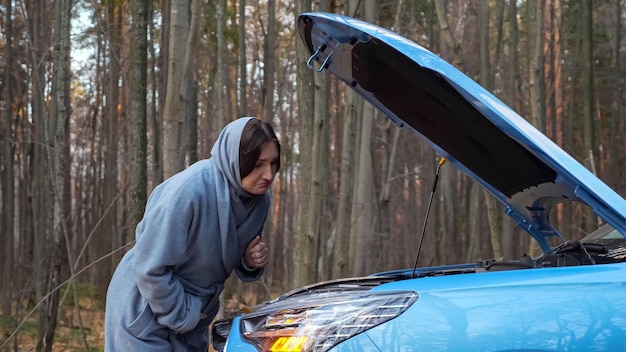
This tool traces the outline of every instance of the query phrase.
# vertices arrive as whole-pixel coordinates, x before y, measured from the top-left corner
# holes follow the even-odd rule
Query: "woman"
[[[261,276],[268,259],[268,250],[260,236],[268,212],[270,201],[269,189],[280,166],[280,145],[270,125],[255,118],[245,117],[233,121],[222,130],[211,152],[211,158],[197,162],[185,170],[171,177],[154,189],[147,203],[144,215],[136,230],[136,244],[122,259],[113,276],[107,292],[105,323],[105,351],[208,351],[208,328],[219,308],[218,297],[233,269],[243,281],[255,281]]]

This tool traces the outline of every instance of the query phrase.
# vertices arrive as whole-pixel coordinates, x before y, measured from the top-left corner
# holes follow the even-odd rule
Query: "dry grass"
[[[59,307],[57,326],[55,333],[53,351],[57,352],[74,351],[82,351],[95,352],[104,350],[104,307],[102,302],[94,298],[93,287],[79,284],[76,289],[79,299],[79,308],[74,303],[72,294],[64,296],[65,290],[60,291],[62,302]],[[9,336],[13,335],[18,325],[20,328],[1,351],[16,351],[23,352],[36,350],[37,339],[39,324],[39,311],[35,312],[24,322],[24,317],[32,311],[33,302],[20,302],[20,308],[12,310],[20,312],[13,316],[0,316],[0,345],[4,344]]]
[[[104,303],[96,298],[92,287],[85,285],[79,285],[77,291],[79,298],[79,308],[77,309],[70,294],[65,296],[59,307],[58,322],[54,342],[53,351],[57,352],[76,351],[82,351],[91,352],[104,351]],[[11,339],[7,345],[1,348],[0,352],[11,351],[26,352],[35,351],[37,342],[39,316],[37,311],[26,320],[22,322],[24,316],[32,310],[33,302],[20,302],[19,316],[8,316],[0,315],[0,346],[4,344],[7,338],[13,334],[17,326],[21,324],[19,331]],[[242,295],[241,299],[245,304],[233,297],[225,300],[224,305],[225,311],[237,311],[256,304],[257,296],[250,290],[246,290]],[[80,321],[78,314],[80,310]]]

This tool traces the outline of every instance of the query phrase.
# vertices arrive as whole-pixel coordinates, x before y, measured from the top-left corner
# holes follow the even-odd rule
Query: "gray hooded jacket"
[[[154,189],[147,203],[143,219],[136,228],[136,244],[124,257],[116,269],[108,289],[105,322],[105,351],[208,351],[208,327],[220,307],[218,297],[226,280],[234,269],[243,281],[256,281],[262,274],[262,269],[250,270],[243,265],[242,258],[247,246],[255,236],[260,235],[268,212],[270,201],[269,193],[254,197],[243,190],[239,173],[239,142],[244,126],[252,118],[241,118],[232,122],[223,129],[212,150],[212,158],[196,162],[185,170],[171,177]],[[200,320],[200,313],[206,313],[208,318]]]

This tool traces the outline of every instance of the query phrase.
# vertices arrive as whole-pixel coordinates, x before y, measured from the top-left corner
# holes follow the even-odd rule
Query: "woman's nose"
[[[273,177],[272,174],[273,172],[271,164],[270,164],[263,166],[263,171],[262,176],[263,178],[268,180],[272,178]]]

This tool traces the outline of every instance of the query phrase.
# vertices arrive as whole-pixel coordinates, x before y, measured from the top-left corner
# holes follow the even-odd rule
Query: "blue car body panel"
[[[626,263],[600,265],[520,270],[422,278],[392,282],[375,287],[371,291],[394,291],[413,290],[419,294],[419,300],[400,316],[365,332],[354,336],[329,350],[333,352],[366,351],[583,351],[626,351]],[[234,319],[227,346],[226,351],[251,352],[258,349],[241,338],[240,317]]]
[[[233,324],[225,347],[225,351],[251,352],[258,352],[258,350],[251,344],[242,339],[242,333],[239,328],[240,324],[240,317],[233,318]]]
[[[401,316],[366,332],[378,346],[402,346],[401,351],[539,351],[622,351],[626,349],[626,263],[592,266],[583,266],[495,272],[415,279],[385,284],[372,290],[412,289],[419,293],[420,299]]]

